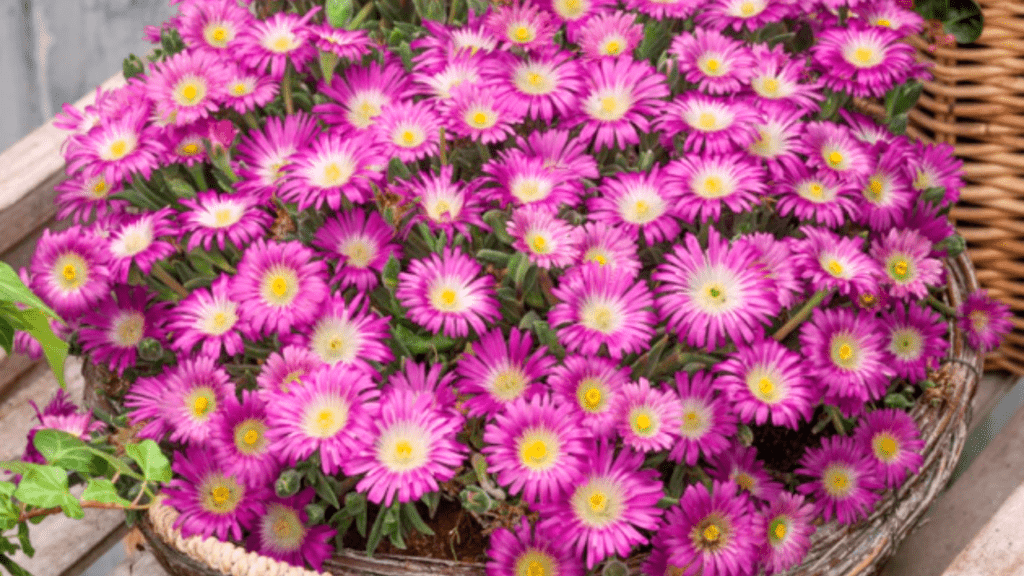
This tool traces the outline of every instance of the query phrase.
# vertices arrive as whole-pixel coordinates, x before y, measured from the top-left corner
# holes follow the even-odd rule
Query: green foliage
[[[61,386],[65,388],[64,365],[68,352],[68,345],[55,335],[50,325],[50,319],[60,320],[56,313],[44,303],[24,284],[10,265],[0,261],[0,344],[8,354],[12,351],[14,330],[22,330],[28,333],[40,343],[47,362]]]
[[[937,20],[941,22],[945,32],[953,35],[957,42],[961,44],[968,44],[974,42],[980,36],[984,24],[983,15],[979,5],[973,0],[916,0],[914,8],[921,16],[928,20]]]
[[[137,463],[143,474],[144,480],[154,482],[170,482],[172,475],[169,459],[164,455],[159,446],[155,441],[147,439],[138,443],[125,445],[126,454]]]

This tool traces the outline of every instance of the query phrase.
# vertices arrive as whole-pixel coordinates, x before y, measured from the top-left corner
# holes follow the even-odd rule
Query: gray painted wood
[[[167,0],[0,0],[0,98],[5,112],[0,115],[0,151],[5,149],[60,110],[63,102],[74,102],[120,69],[123,59],[130,53],[145,54],[151,47],[142,37],[143,26],[160,24],[175,13],[176,9],[168,5]]]

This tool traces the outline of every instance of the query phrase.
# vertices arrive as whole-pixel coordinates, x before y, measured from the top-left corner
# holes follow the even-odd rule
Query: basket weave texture
[[[923,37],[913,36],[908,41],[918,49],[919,60],[935,63],[931,71],[935,80],[926,83],[916,108],[908,112],[908,134],[926,141],[950,144],[964,163],[965,181],[959,202],[952,208],[951,217],[967,242],[969,255],[976,268],[979,284],[993,296],[1009,305],[1014,313],[1014,330],[1004,341],[1001,347],[986,357],[986,367],[1024,374],[1024,2],[1002,0],[978,0],[984,19],[983,33],[973,44],[960,46],[936,46],[931,51]]]
[[[856,524],[843,526],[833,522],[820,526],[812,538],[812,547],[802,564],[785,575],[790,576],[869,576],[880,570],[942,490],[952,473],[964,446],[970,417],[969,407],[981,375],[982,357],[966,345],[963,333],[951,324],[950,359],[933,378],[939,384],[921,397],[911,412],[919,426],[924,443],[922,469],[897,490],[888,492],[868,518]],[[152,507],[140,526],[158,560],[173,576],[317,576],[316,572],[301,569],[249,552],[232,544],[195,536],[186,539],[172,526],[178,512],[159,503]],[[338,576],[485,576],[484,565],[405,556],[377,555],[372,558],[354,551],[346,551],[324,562],[323,573]],[[964,254],[946,262],[948,282],[948,304],[958,306],[968,294],[979,286],[969,259]],[[629,562],[631,573],[637,573],[643,557],[633,557]]]

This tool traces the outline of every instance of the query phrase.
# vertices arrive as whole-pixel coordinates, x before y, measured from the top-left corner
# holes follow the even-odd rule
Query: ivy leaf
[[[46,460],[50,464],[89,475],[95,467],[93,463],[94,455],[89,450],[85,442],[76,436],[65,431],[49,429],[41,429],[36,432],[33,439],[34,446]]]
[[[27,522],[21,522],[18,527],[18,538],[22,551],[30,558],[34,556],[35,550],[31,543],[29,536],[29,528]]]
[[[40,310],[50,317],[59,318],[57,314],[50,308],[23,283],[15,270],[5,262],[0,261],[0,301],[21,304],[30,308]]]
[[[155,482],[169,482],[172,477],[170,462],[162,452],[155,441],[148,439],[141,442],[125,446],[125,453],[137,463],[142,471],[145,480]]]
[[[81,501],[93,501],[103,503],[109,503],[127,507],[131,505],[129,501],[119,495],[115,486],[111,480],[106,478],[90,478],[86,487],[81,496]]]
[[[16,563],[6,555],[0,554],[0,566],[2,566],[13,576],[32,576],[29,572]]]
[[[984,24],[981,10],[977,3],[972,0],[949,0],[949,9],[943,21],[943,27],[947,33],[953,34],[959,44],[970,44],[977,40],[981,34]]]
[[[13,496],[26,504],[42,508],[60,507],[66,515],[72,518],[79,519],[83,517],[83,511],[77,500],[68,492],[68,483],[67,472],[60,467],[49,465],[35,465],[24,473]]]
[[[18,311],[19,319],[25,327],[25,331],[38,341],[41,346],[48,364],[61,387],[66,389],[66,383],[64,375],[64,366],[68,353],[69,348],[68,343],[57,337],[50,326],[49,319],[41,309],[31,308]]]
[[[7,354],[12,354],[15,329],[7,319],[2,315],[0,315],[0,345]]]

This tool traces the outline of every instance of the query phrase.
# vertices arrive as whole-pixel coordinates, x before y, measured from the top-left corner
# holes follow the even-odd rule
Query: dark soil
[[[813,423],[817,421],[817,413],[810,423],[806,423],[796,430],[784,427],[767,425],[751,426],[753,433],[753,446],[757,448],[757,457],[764,462],[767,469],[783,473],[793,472],[798,466],[807,446],[816,447],[820,444],[821,435],[812,433]]]

